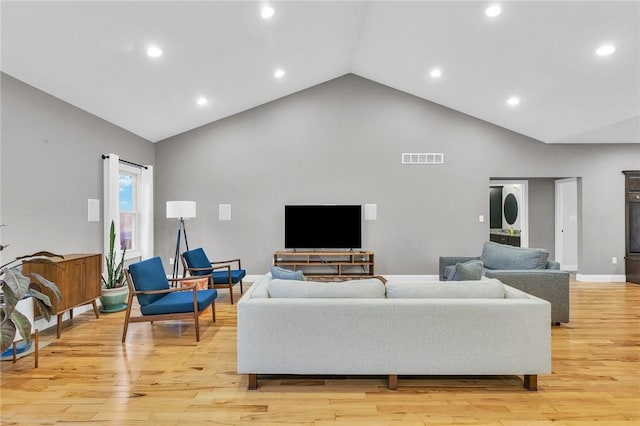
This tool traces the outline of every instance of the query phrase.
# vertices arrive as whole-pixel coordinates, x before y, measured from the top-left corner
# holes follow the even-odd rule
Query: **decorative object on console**
[[[241,294],[243,294],[243,284],[242,279],[246,276],[246,272],[241,266],[241,262],[240,258],[222,261],[210,261],[202,248],[198,248],[183,253],[181,257],[184,270],[189,272],[193,276],[208,277],[210,281],[210,288],[222,287],[230,289],[230,303],[233,304],[233,285],[239,283]],[[231,269],[231,265],[237,262],[237,269]]]
[[[179,266],[178,260],[180,256],[181,236],[184,235],[185,245],[187,252],[189,249],[187,235],[184,219],[192,218],[196,217],[196,203],[193,201],[166,201],[166,218],[177,218],[178,220],[176,245],[175,250],[172,278],[177,278]]]

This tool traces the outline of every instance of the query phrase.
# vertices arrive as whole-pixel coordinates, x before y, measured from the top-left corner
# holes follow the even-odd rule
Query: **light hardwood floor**
[[[196,345],[193,324],[175,322],[131,324],[126,345],[120,343],[124,313],[104,314],[97,320],[90,311],[64,324],[62,338],[55,340],[55,328],[41,333],[41,344],[50,343],[40,351],[40,367],[34,370],[32,355],[15,363],[1,362],[1,425],[71,424],[156,425],[188,425],[207,424],[230,425],[353,425],[498,424],[503,425],[588,424],[594,422],[605,425],[640,425],[640,285],[615,283],[581,283],[571,282],[571,322],[552,329],[553,355],[552,374],[539,376],[537,392],[528,392],[522,386],[522,378],[514,376],[400,378],[398,391],[388,391],[384,377],[351,378],[315,377],[292,378],[286,377],[261,380],[259,391],[247,391],[247,378],[236,374],[236,307],[228,304],[228,296],[222,296],[217,304],[217,323],[213,326],[207,313],[201,317],[201,342]]]

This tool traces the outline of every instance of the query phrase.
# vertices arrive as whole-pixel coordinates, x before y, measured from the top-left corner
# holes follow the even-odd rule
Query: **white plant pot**
[[[35,332],[34,303],[32,297],[28,297],[20,300],[16,305],[16,310],[25,316],[30,321],[31,325],[30,333],[32,334]],[[32,341],[28,343],[23,341],[23,337],[17,329],[13,342],[20,342],[16,344],[16,354],[18,355],[29,350],[35,342]],[[0,358],[3,360],[13,358],[13,347],[10,346],[4,353],[0,354]]]
[[[17,302],[16,309],[26,317],[27,317],[31,324],[31,334],[33,334],[35,330],[34,311],[34,303],[32,297],[27,297]],[[13,342],[18,341],[23,339],[23,337],[18,330],[15,337]]]

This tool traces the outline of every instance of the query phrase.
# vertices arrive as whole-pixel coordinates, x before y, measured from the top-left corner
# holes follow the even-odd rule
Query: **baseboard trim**
[[[626,275],[598,275],[576,274],[576,280],[580,282],[626,282]]]
[[[576,272],[578,270],[578,266],[576,265],[561,265],[561,270],[572,272]]]

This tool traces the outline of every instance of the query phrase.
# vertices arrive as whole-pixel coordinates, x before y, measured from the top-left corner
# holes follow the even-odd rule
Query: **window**
[[[146,259],[153,256],[153,167],[149,165],[132,167],[128,161],[120,161],[118,154],[103,155],[104,173],[104,253],[109,251],[109,230],[111,222],[115,224],[118,250],[126,249],[125,259],[130,260],[137,258]]]
[[[125,249],[129,251],[139,249],[139,218],[136,207],[140,204],[136,196],[139,194],[138,185],[139,180],[137,171],[125,170],[126,168],[121,165],[119,176],[119,199],[120,237],[120,249]]]

